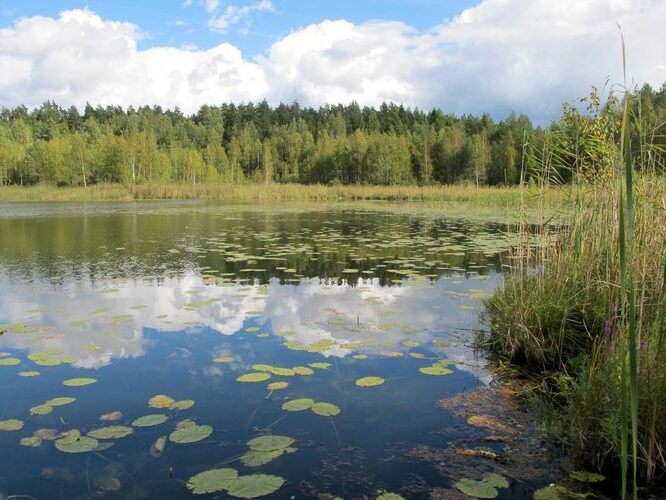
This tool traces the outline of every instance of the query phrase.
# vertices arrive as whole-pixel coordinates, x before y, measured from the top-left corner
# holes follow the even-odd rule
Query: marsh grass
[[[618,160],[615,173],[585,187],[570,190],[571,219],[553,246],[546,248],[532,246],[530,237],[522,239],[502,288],[486,301],[486,317],[491,331],[484,343],[501,361],[519,366],[535,381],[529,394],[538,402],[547,422],[571,445],[584,465],[601,470],[621,473],[621,491],[625,498],[631,475],[631,495],[637,499],[639,482],[652,482],[666,479],[666,283],[666,183],[663,178],[650,174],[635,176],[635,165],[629,142],[629,131],[633,118],[628,115],[628,97],[625,97],[621,134],[618,143]],[[538,231],[551,231],[544,224]]]
[[[535,187],[521,189],[516,187],[436,186],[374,186],[352,185],[330,186],[322,185],[277,184],[151,184],[128,186],[114,184],[59,188],[48,185],[39,185],[27,187],[10,186],[0,188],[0,201],[123,201],[157,199],[194,199],[242,202],[282,202],[292,201],[307,202],[330,201],[420,201],[438,204],[468,203],[475,206],[490,207],[518,207],[522,199],[529,207],[541,202],[550,205],[560,205],[568,195],[568,188],[550,189],[544,192]]]

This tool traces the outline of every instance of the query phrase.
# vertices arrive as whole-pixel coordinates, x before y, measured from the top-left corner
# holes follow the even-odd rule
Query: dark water
[[[432,487],[448,488],[457,480],[409,457],[409,450],[420,444],[442,448],[472,432],[466,422],[437,406],[436,401],[485,384],[490,377],[469,346],[479,325],[479,301],[501,283],[502,254],[514,241],[508,225],[477,218],[423,210],[395,210],[382,205],[299,207],[280,208],[160,202],[136,204],[0,204],[0,326],[0,361],[16,359],[0,366],[0,420],[17,419],[25,425],[18,431],[0,431],[0,496],[27,495],[37,498],[185,498],[191,495],[185,484],[192,475],[217,467],[232,467],[242,476],[256,473],[280,476],[285,482],[272,498],[313,497],[327,493],[347,498],[378,496],[381,491],[396,492],[407,498],[427,498]],[[84,434],[109,425],[129,426],[140,416],[164,413],[169,421],[152,427],[135,427],[128,437],[98,440],[102,447],[86,453],[63,453],[48,439],[20,443],[42,428],[57,436],[74,429]],[[268,433],[293,437],[293,449],[264,465],[251,468],[237,459],[248,450],[248,440]],[[167,442],[163,454],[151,453],[151,445],[186,419],[213,429],[202,441],[186,444]],[[329,363],[311,368],[312,374],[272,375],[267,381],[242,383],[236,379],[261,364],[284,368],[307,367],[313,363]],[[281,404],[300,397],[335,404],[341,413],[322,417],[312,411],[286,412]],[[158,394],[195,403],[185,410],[150,408],[148,400]],[[55,397],[74,397],[77,401],[53,408],[49,414],[35,414],[34,408]],[[444,359],[453,373],[439,376],[418,371]],[[367,376],[382,377],[383,385],[359,388],[354,381]],[[98,381],[82,387],[65,387],[63,381],[84,376]],[[505,499],[523,489],[519,484],[499,491]],[[267,383],[288,381],[286,389],[269,391]],[[99,416],[120,411],[117,421],[100,421]],[[213,362],[217,358],[231,358],[230,362]]]

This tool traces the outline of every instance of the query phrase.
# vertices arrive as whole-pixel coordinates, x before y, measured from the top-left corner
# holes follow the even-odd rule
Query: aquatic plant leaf
[[[262,382],[269,379],[272,376],[268,373],[258,372],[252,372],[254,373],[249,373],[239,376],[236,380],[239,382],[249,383],[250,382]]]
[[[281,409],[292,412],[302,411],[310,409],[315,403],[313,399],[306,398],[297,399],[288,401],[283,404]]]
[[[284,449],[276,449],[278,450],[262,451],[254,450],[250,450],[240,457],[241,462],[245,465],[249,467],[258,467],[267,464],[274,460],[280,456],[284,453]]]
[[[287,388],[290,384],[288,382],[275,382],[267,384],[267,388],[271,391],[280,390]]]
[[[235,469],[227,468],[219,468],[202,472],[190,477],[187,483],[187,488],[194,494],[208,494],[226,490],[235,482],[238,477],[238,473]]]
[[[98,448],[99,442],[92,437],[84,436],[73,440],[66,438],[60,439],[55,441],[55,446],[59,451],[67,453],[84,453],[93,451]]]
[[[364,354],[357,354],[352,356],[353,359],[362,360],[368,359],[368,355]]]
[[[131,425],[135,427],[149,427],[159,425],[167,421],[170,418],[166,415],[160,414],[150,414],[138,418],[133,421]]]
[[[0,420],[0,431],[17,431],[21,430],[24,426],[24,422],[20,420],[16,419],[9,419],[7,420]]]
[[[404,497],[398,494],[390,492],[386,492],[377,496],[377,500],[405,500]]]
[[[76,398],[70,397],[57,397],[59,398],[54,398],[47,401],[43,404],[53,407],[62,406],[69,404],[70,404],[76,401]]]
[[[166,395],[159,394],[149,398],[148,405],[153,408],[162,409],[167,409],[171,407],[175,403],[174,399]]]
[[[63,385],[70,387],[75,387],[84,386],[96,383],[98,381],[93,378],[75,378],[71,379],[63,380]]]
[[[88,436],[97,439],[117,439],[122,438],[128,436],[134,432],[133,428],[128,426],[107,426],[109,427],[104,427],[93,430],[87,433]]]
[[[30,409],[30,413],[33,415],[45,415],[49,414],[53,411],[53,407],[48,405],[39,405],[35,406]]]
[[[355,384],[360,387],[372,387],[380,385],[386,381],[383,378],[374,376],[369,376],[367,377],[363,377],[356,380]]]
[[[213,362],[218,363],[229,363],[233,361],[235,359],[232,357],[218,357],[213,359]]]
[[[496,488],[490,484],[484,481],[477,481],[470,479],[464,478],[454,484],[455,488],[465,494],[475,498],[482,498],[489,499],[498,497],[498,492]]]
[[[118,411],[108,413],[104,414],[99,417],[99,420],[104,421],[114,421],[121,420],[124,416],[122,412]]]
[[[338,415],[341,411],[339,407],[333,404],[324,402],[318,402],[311,406],[311,410],[316,414],[322,416],[330,417]]]
[[[315,371],[308,367],[302,366],[297,366],[292,369],[296,374],[303,376],[306,376],[313,375]]]
[[[182,401],[177,401],[173,403],[170,407],[171,410],[178,410],[180,411],[188,409],[194,406],[195,402],[192,400],[180,400]]]
[[[419,369],[420,372],[427,375],[440,376],[449,375],[453,373],[453,371],[447,368],[436,366],[430,366],[428,367],[423,367]]]
[[[18,373],[18,375],[22,377],[35,377],[40,375],[40,372],[38,371],[23,371]]]
[[[180,444],[194,443],[209,437],[213,430],[211,426],[205,425],[195,425],[180,428],[170,434],[169,438],[172,442]]]
[[[491,474],[483,478],[483,481],[492,486],[496,488],[507,488],[510,486],[508,480],[504,477],[498,474]]]
[[[247,445],[253,450],[258,451],[270,451],[283,449],[291,446],[296,441],[293,438],[281,435],[268,435],[264,436],[260,436],[248,441]]]
[[[558,485],[554,485],[538,489],[534,494],[534,500],[571,500],[577,498],[583,498],[584,495],[575,493],[568,489],[562,486]]]
[[[15,358],[11,358],[7,357],[8,358],[4,358],[0,359],[0,366],[14,366],[19,365],[21,361],[19,359]]]
[[[402,345],[409,348],[417,347],[421,345],[421,343],[416,341],[406,341],[402,342]]]
[[[37,447],[41,446],[43,442],[43,440],[37,436],[32,436],[30,437],[25,437],[21,439],[19,443],[23,446],[36,448]]]
[[[307,366],[318,369],[326,369],[333,365],[331,363],[321,362],[313,362],[315,363],[311,363]]]
[[[574,471],[569,474],[569,477],[575,480],[582,482],[588,483],[601,482],[607,478],[604,475],[596,473],[580,470],[582,471]]]
[[[236,481],[232,483],[228,490],[229,495],[240,498],[256,498],[272,494],[281,488],[284,483],[284,479],[278,476],[261,474],[254,474],[252,475],[240,476]]]
[[[167,440],[167,436],[160,436],[151,447],[150,452],[151,456],[157,457],[161,455],[164,451],[166,444]]]

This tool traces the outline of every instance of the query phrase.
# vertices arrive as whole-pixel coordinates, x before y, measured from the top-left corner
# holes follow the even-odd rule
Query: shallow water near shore
[[[473,461],[457,468],[438,455],[477,437],[501,456],[507,440],[483,440],[488,427],[469,425],[467,417],[437,402],[486,386],[492,377],[471,345],[479,324],[480,301],[502,283],[502,270],[515,237],[505,213],[495,218],[464,211],[404,210],[381,204],[305,207],[296,205],[276,207],[192,202],[146,202],[111,204],[69,204],[28,203],[0,205],[0,382],[0,421],[18,421],[16,430],[0,431],[0,496],[27,495],[37,498],[182,498],[191,495],[193,475],[215,468],[233,468],[240,477],[264,474],[282,479],[271,494],[277,498],[330,496],[375,498],[388,491],[409,498],[430,498],[435,492],[452,491],[460,479],[480,480],[497,469],[494,462]],[[527,481],[501,470],[509,486],[497,486],[499,498],[521,498],[552,481],[549,470],[537,471]],[[269,434],[290,437],[289,445],[248,454],[252,439]],[[218,490],[218,496],[246,494],[231,486]],[[524,436],[529,430],[517,423],[511,431]],[[312,400],[293,412],[292,400]]]

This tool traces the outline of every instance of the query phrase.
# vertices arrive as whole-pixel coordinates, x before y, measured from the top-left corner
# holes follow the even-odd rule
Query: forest
[[[31,110],[23,106],[0,110],[0,185],[30,185],[85,186],[104,183],[139,185],[143,183],[272,183],[398,185],[464,184],[489,185],[512,185],[540,177],[557,184],[601,176],[615,164],[621,117],[619,101],[611,94],[603,99],[594,87],[588,96],[575,103],[564,103],[560,117],[546,127],[535,126],[527,116],[512,114],[497,122],[488,114],[455,116],[438,109],[423,111],[385,102],[378,109],[356,105],[330,105],[315,109],[294,103],[272,107],[266,102],[201,107],[197,113],[188,117],[178,110],[164,110],[159,107],[86,106],[82,113],[75,107],[64,108],[51,101]],[[641,126],[633,128],[632,139],[641,155],[635,163],[639,168],[663,172],[666,155],[666,83],[657,91],[647,85],[634,92],[632,115]]]

